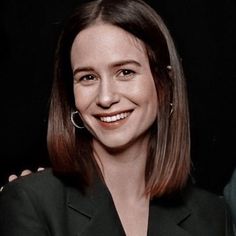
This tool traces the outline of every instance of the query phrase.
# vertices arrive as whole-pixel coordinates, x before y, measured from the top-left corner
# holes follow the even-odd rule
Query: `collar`
[[[97,179],[84,193],[73,187],[68,187],[67,196],[67,205],[73,213],[72,221],[73,227],[77,227],[77,235],[84,236],[125,236],[125,232],[123,228],[110,193],[107,187],[101,180]],[[184,205],[186,204],[180,202],[174,203],[170,201],[166,203],[158,200],[154,200],[150,202],[148,230],[148,236],[152,236],[156,235],[163,236],[169,235],[182,236],[189,236],[190,234],[181,227],[179,224],[188,219],[192,212]],[[83,217],[83,227],[80,222]]]

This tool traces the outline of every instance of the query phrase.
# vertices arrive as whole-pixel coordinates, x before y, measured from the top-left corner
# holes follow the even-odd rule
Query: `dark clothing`
[[[232,217],[234,228],[234,232],[236,236],[236,168],[228,184],[225,186],[224,191],[224,196],[227,203],[229,207],[230,211],[232,215]]]
[[[77,186],[68,183],[64,178],[56,177],[51,170],[47,170],[24,177],[22,177],[6,185],[0,195],[0,236],[44,236],[48,235],[65,236],[120,236],[125,235],[125,233],[115,207],[110,193],[102,181],[98,180],[83,193]],[[151,200],[150,204],[148,228],[148,236],[216,236],[231,235],[227,229],[227,218],[223,199],[211,193],[189,186],[186,190],[172,198]]]

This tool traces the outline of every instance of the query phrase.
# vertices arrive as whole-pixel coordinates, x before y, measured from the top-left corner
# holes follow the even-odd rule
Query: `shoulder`
[[[202,204],[211,202],[211,204],[217,204],[221,205],[223,204],[223,200],[222,196],[216,194],[207,190],[194,186],[192,186],[183,191],[183,198],[188,202],[192,204],[197,204],[201,203]]]
[[[4,186],[2,191],[0,194],[0,202],[7,202],[22,198],[22,199],[26,199],[37,202],[40,198],[40,202],[45,201],[50,201],[50,199],[58,200],[62,199],[66,192],[66,187],[64,183],[58,178],[54,175],[51,169],[46,169],[46,170],[30,174],[30,175],[20,177],[12,182],[8,183]]]
[[[196,187],[192,187],[186,191],[183,196],[185,206],[190,210],[190,214],[189,221],[187,227],[195,228],[197,224],[199,227],[199,233],[202,229],[202,232],[209,232],[208,235],[232,235],[232,228],[231,219],[223,197],[216,194],[200,188]]]
[[[0,195],[0,235],[2,230],[6,230],[7,233],[10,229],[9,228],[5,229],[4,223],[6,219],[13,222],[21,228],[22,227],[27,228],[30,219],[34,227],[44,230],[47,224],[45,222],[49,221],[52,222],[51,227],[57,227],[62,228],[58,225],[58,221],[62,221],[67,213],[68,189],[68,185],[54,175],[51,169],[47,169],[47,170],[34,173],[19,178],[5,185]],[[28,236],[33,234],[24,234]]]
[[[192,186],[183,191],[182,196],[182,202],[184,207],[189,210],[189,216],[187,220],[182,222],[182,226],[187,229],[191,232],[198,232],[197,235],[201,235],[203,231],[203,235],[232,235],[232,226],[230,217],[223,196],[221,196],[203,189],[193,186]]]
[[[23,188],[30,189],[34,190],[33,189],[37,190],[42,188],[54,188],[57,186],[62,186],[62,184],[60,180],[55,176],[54,175],[51,169],[49,168],[50,169],[45,169],[45,170],[33,173],[26,176],[20,176],[15,180],[6,184],[3,189],[3,193],[4,192],[9,190],[7,189],[16,188],[19,186]]]
[[[225,207],[226,209],[225,202],[223,198],[223,197],[216,194],[200,188],[193,186],[184,191],[183,193],[183,197],[185,204],[195,212],[199,214],[203,214],[205,218],[209,215],[211,218],[212,216],[217,217],[217,214],[220,218],[225,216]]]
[[[189,233],[189,235],[198,235],[217,236],[230,235],[231,227],[228,223],[228,216],[225,205],[223,197],[217,195],[208,191],[196,187],[192,185],[190,185],[184,189],[180,192],[173,194],[162,199],[158,199],[154,205],[159,212],[157,215],[163,214],[165,217],[166,224],[170,225],[170,221],[174,222],[182,229],[183,229]]]
[[[0,194],[0,235],[18,235],[19,231],[26,235],[47,235],[48,230],[46,222],[50,220],[54,226],[56,222],[52,220],[56,216],[63,220],[64,208],[60,210],[58,206],[64,206],[66,192],[63,183],[57,178],[53,174],[51,170],[45,170],[45,171],[33,173],[27,176],[20,177],[17,179],[5,185]],[[15,227],[9,227],[9,221],[11,225]]]

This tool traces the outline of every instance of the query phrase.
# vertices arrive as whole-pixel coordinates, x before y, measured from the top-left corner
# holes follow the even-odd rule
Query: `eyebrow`
[[[134,60],[122,60],[124,61],[120,61],[110,65],[110,67],[117,67],[129,64],[134,64],[139,67],[141,67],[141,64],[138,62]]]
[[[139,67],[141,67],[141,64],[138,62],[134,60],[123,60],[121,61],[120,61],[110,64],[109,67],[112,68],[123,66],[129,64],[133,64]],[[93,71],[95,70],[91,67],[77,67],[73,72],[74,77],[75,75],[76,74],[80,72]]]
[[[75,76],[77,73],[82,72],[90,71],[94,71],[95,70],[91,67],[80,67],[76,68],[73,72],[73,76]]]

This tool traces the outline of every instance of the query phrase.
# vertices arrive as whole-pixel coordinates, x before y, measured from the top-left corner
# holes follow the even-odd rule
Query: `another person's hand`
[[[19,176],[18,176],[14,174],[13,174],[8,177],[8,181],[11,182],[15,180],[16,179],[21,176],[25,176],[31,174],[32,172],[32,171],[28,169],[24,169],[26,170],[23,170]],[[37,170],[37,171],[41,171],[45,169],[43,167],[39,167]],[[4,186],[3,185],[0,189],[1,192],[2,190]]]
[[[30,174],[33,172],[31,170],[27,169],[26,169],[22,171],[20,175],[21,176],[25,176]],[[14,174],[13,174],[8,177],[8,181],[11,182],[19,177],[19,176],[18,176]]]

